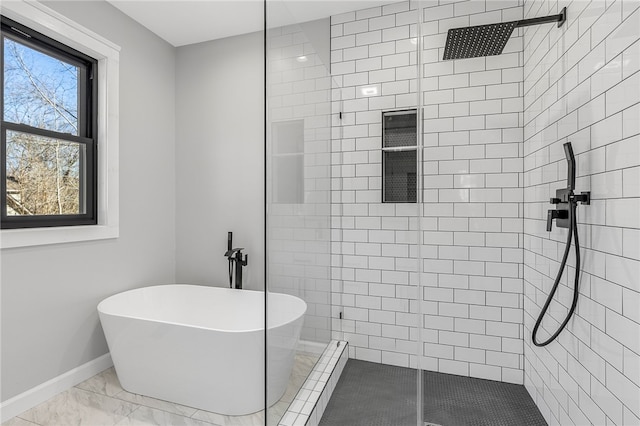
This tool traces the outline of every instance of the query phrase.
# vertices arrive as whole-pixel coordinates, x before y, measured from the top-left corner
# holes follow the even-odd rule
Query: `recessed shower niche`
[[[399,111],[387,111],[383,113],[382,149],[383,153],[382,168],[382,198],[384,203],[416,203],[417,177],[416,171],[417,165],[417,134],[416,109]]]

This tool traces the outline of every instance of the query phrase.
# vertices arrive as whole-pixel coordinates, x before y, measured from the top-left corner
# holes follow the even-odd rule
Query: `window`
[[[406,110],[402,111],[395,111],[383,112],[382,161],[382,201],[386,203],[415,203],[417,198],[417,131],[416,110]]]
[[[28,0],[3,1],[0,5],[1,15],[38,33],[97,60],[97,70],[94,64],[93,82],[97,81],[97,95],[92,99],[97,106],[93,111],[98,122],[93,129],[93,138],[99,148],[96,171],[97,191],[93,194],[97,201],[97,206],[92,224],[77,226],[46,226],[26,228],[0,229],[0,246],[2,250],[22,247],[117,238],[119,234],[119,109],[120,76],[119,55],[120,47],[98,34],[50,8],[41,2]],[[4,193],[0,191],[0,201],[4,198]],[[23,214],[21,218],[30,219]],[[6,182],[0,177],[0,182]],[[50,219],[55,216],[45,216]],[[4,93],[0,93],[1,100]]]
[[[1,216],[2,228],[32,228],[77,225],[90,225],[98,223],[97,209],[97,61],[90,57],[12,20],[2,16],[2,77],[1,180]]]

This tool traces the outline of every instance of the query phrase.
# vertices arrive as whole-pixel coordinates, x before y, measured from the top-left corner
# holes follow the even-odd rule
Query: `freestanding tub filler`
[[[265,364],[264,293],[256,291],[177,284],[147,287],[128,291],[107,298],[98,305],[98,312],[118,377],[123,388],[127,391],[226,415],[244,415],[264,409],[264,368]],[[270,405],[278,401],[284,393],[291,373],[306,306],[305,302],[297,297],[276,293],[268,293],[268,330],[269,360],[268,377]]]

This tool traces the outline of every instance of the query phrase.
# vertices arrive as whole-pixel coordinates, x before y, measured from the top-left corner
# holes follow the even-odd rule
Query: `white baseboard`
[[[97,358],[30,389],[5,401],[0,404],[0,423],[3,423],[29,409],[34,407],[60,393],[105,370],[113,365],[111,357],[108,353]]]

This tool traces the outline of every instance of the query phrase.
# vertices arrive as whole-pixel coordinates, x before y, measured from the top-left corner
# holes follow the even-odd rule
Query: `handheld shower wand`
[[[580,261],[580,247],[577,229],[577,220],[576,213],[578,201],[584,205],[590,205],[590,192],[583,192],[579,195],[574,194],[575,184],[575,158],[570,141],[563,145],[568,165],[567,176],[567,187],[556,191],[556,196],[549,201],[553,204],[558,205],[556,209],[549,210],[547,218],[547,232],[551,231],[553,219],[556,219],[556,226],[569,229],[565,249],[559,270],[551,290],[532,331],[532,340],[535,345],[541,347],[547,345],[557,338],[568,322],[573,314],[577,305],[579,291]],[[566,264],[573,239],[575,246],[576,268],[574,279],[574,288],[572,304],[567,315],[557,330],[545,341],[539,342],[537,338],[537,332],[544,316],[556,292]]]
[[[226,254],[225,252],[225,256],[226,258],[227,256],[229,265],[228,264],[229,285],[231,289],[232,287],[233,265],[233,261],[231,256],[232,254],[232,234],[233,234],[230,230],[228,233],[228,248]]]
[[[567,141],[563,146],[568,164],[567,177],[567,189],[574,191],[575,187],[575,176],[576,178],[575,171],[576,167],[575,162],[575,158],[572,147],[571,143]]]

